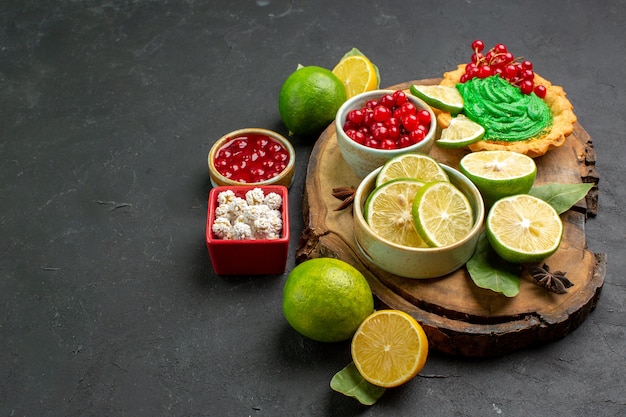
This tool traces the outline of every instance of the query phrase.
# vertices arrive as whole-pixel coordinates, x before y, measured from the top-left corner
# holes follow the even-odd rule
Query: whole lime
[[[348,99],[345,87],[341,80],[329,70],[316,66],[305,66],[298,69],[287,78],[281,87],[278,106],[282,121],[292,134],[303,135],[309,135],[318,133],[334,120],[337,110]]]
[[[368,317],[374,310],[374,304],[372,292],[366,279],[358,270],[346,262],[333,258],[314,258],[301,263],[291,271],[285,283],[283,295],[283,312],[289,324],[297,331],[308,338],[322,342],[337,342],[350,339],[364,319]]]

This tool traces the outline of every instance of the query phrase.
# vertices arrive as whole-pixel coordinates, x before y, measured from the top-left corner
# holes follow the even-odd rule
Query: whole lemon
[[[319,133],[334,120],[337,111],[347,98],[346,90],[343,82],[329,70],[318,66],[300,67],[287,78],[281,87],[278,106],[282,121],[292,134],[303,135],[310,135]]]
[[[322,342],[336,342],[350,339],[364,319],[368,317],[374,310],[374,302],[372,292],[366,279],[358,270],[346,262],[332,258],[314,258],[301,263],[292,270],[285,283],[283,295],[283,312],[290,325],[297,331],[308,338]]]

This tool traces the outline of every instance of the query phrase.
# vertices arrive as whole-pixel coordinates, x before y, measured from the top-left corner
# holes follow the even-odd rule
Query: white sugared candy
[[[227,190],[219,193],[217,199],[218,205],[215,211],[215,219],[211,229],[218,238],[232,240],[255,239],[275,239],[280,238],[283,224],[281,212],[282,198],[279,194],[272,192],[265,195],[261,188],[255,188],[246,192],[245,199],[236,196],[232,190]]]

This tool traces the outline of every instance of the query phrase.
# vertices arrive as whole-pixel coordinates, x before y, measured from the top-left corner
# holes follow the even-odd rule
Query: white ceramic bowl
[[[362,180],[356,191],[353,209],[354,216],[354,231],[357,244],[365,258],[377,266],[386,271],[399,276],[419,279],[440,277],[448,274],[463,266],[471,257],[475,251],[479,236],[482,229],[485,212],[483,200],[476,186],[465,176],[455,169],[442,165],[452,183],[469,198],[473,211],[475,223],[469,234],[463,239],[455,244],[437,248],[416,248],[399,245],[379,237],[368,225],[363,215],[363,207],[368,195],[375,187],[375,181],[380,168],[373,171]]]
[[[283,136],[273,131],[260,128],[244,128],[229,133],[223,136],[216,141],[211,148],[208,157],[208,164],[210,179],[213,186],[235,186],[239,185],[244,186],[255,185],[259,186],[268,185],[281,185],[289,187],[291,184],[295,170],[295,151],[290,141]],[[215,159],[218,151],[233,139],[250,137],[252,135],[266,136],[280,143],[289,154],[289,160],[284,170],[273,177],[263,181],[247,183],[233,180],[223,175],[215,165]]]
[[[357,143],[346,135],[343,129],[348,114],[351,110],[363,108],[365,104],[368,100],[381,98],[384,94],[393,94],[394,90],[374,90],[357,95],[346,101],[339,109],[336,116],[335,123],[336,133],[338,144],[344,159],[354,173],[360,178],[364,178],[368,173],[381,166],[387,161],[398,155],[412,152],[429,153],[435,141],[436,119],[432,109],[424,102],[420,99],[407,92],[406,96],[419,110],[424,109],[430,113],[431,117],[431,123],[430,128],[424,139],[418,143],[401,149],[391,150],[374,149]]]

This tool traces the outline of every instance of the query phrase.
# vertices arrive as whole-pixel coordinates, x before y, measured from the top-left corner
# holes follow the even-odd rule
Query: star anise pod
[[[551,272],[549,266],[545,262],[542,266],[534,265],[528,267],[528,271],[535,280],[537,284],[547,289],[548,290],[558,294],[562,294],[566,293],[568,288],[574,285],[569,279],[565,277],[566,272],[559,271]]]
[[[332,189],[332,195],[336,198],[343,201],[334,211],[340,211],[348,207],[353,203],[356,190],[354,187],[338,187]]]

